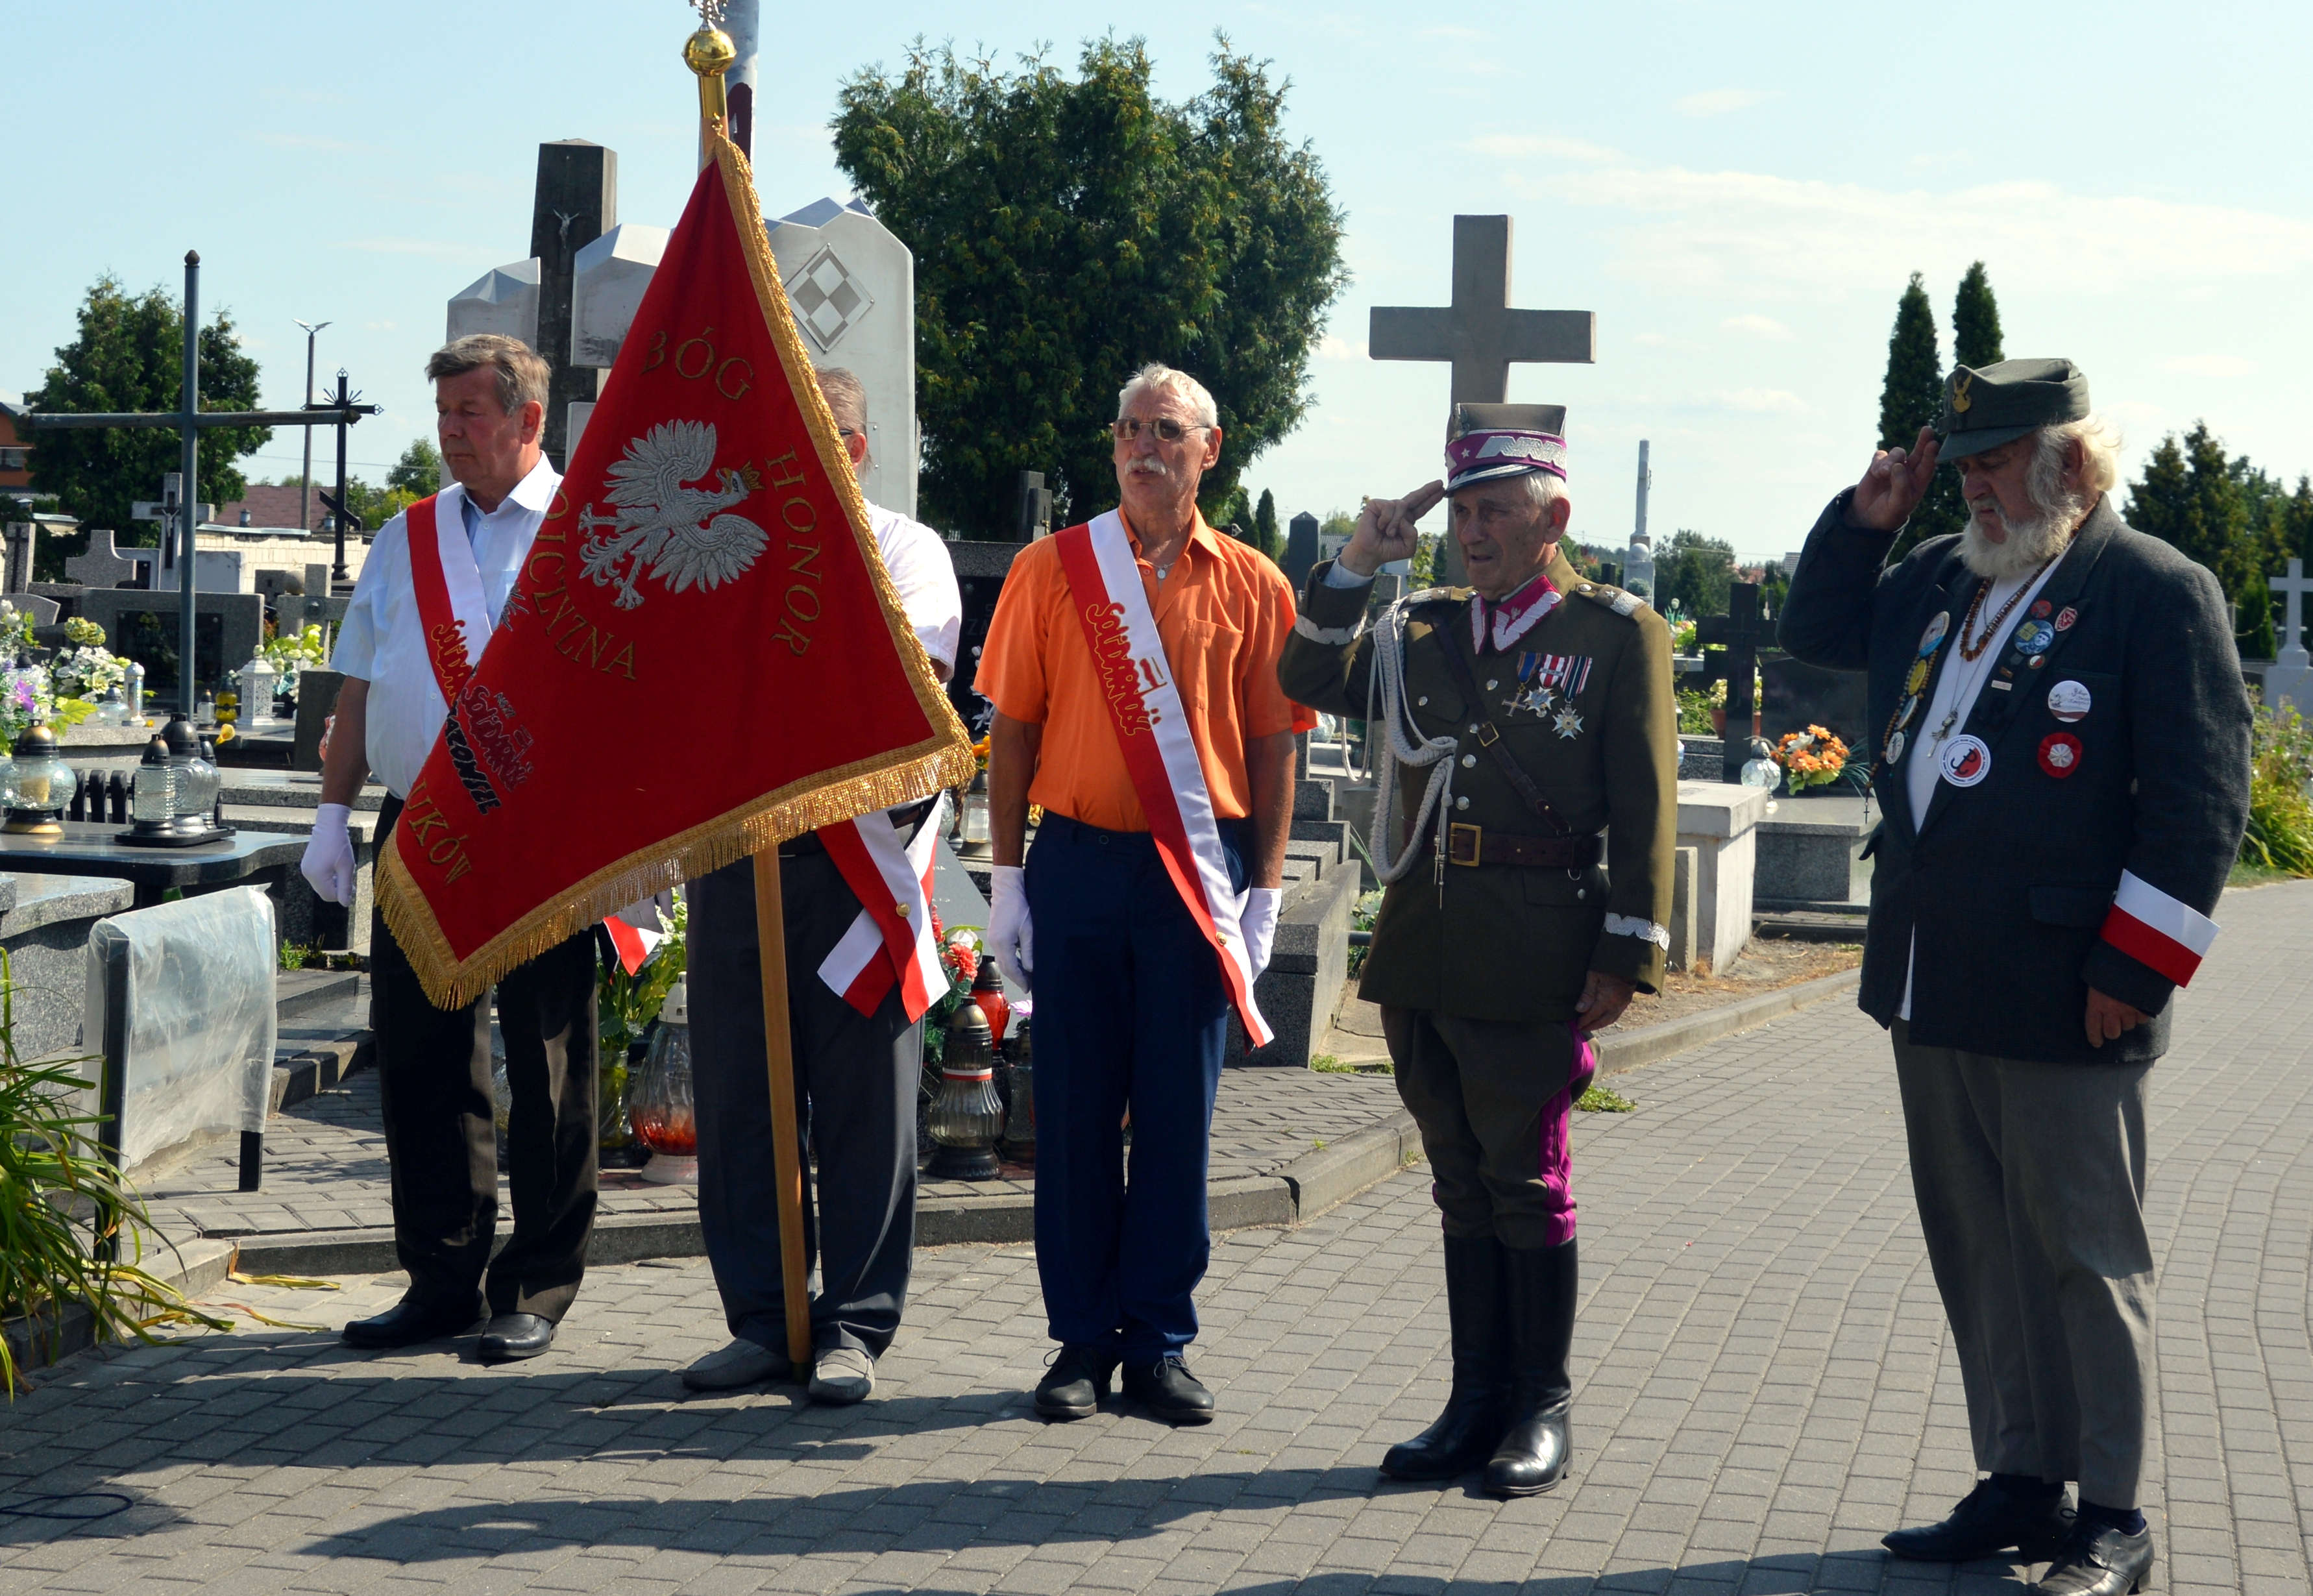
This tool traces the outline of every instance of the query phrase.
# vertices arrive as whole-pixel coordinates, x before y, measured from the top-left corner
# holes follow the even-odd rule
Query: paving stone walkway
[[[237,1152],[224,1147],[148,1183],[147,1195],[154,1220],[167,1234],[247,1239],[308,1237],[391,1228],[389,1177],[375,1071],[365,1069],[268,1120],[263,1189],[251,1194],[237,1191]],[[1225,1072],[1216,1117],[1211,1161],[1213,1180],[1274,1174],[1314,1147],[1384,1121],[1400,1109],[1394,1086],[1387,1079],[1277,1069],[1237,1069]],[[605,1170],[600,1211],[605,1217],[696,1216],[695,1186],[651,1185],[632,1170]],[[926,1203],[960,1204],[1028,1196],[1032,1185],[1021,1178],[982,1182],[925,1181],[919,1193]],[[500,1175],[500,1214],[512,1214],[511,1188]]]
[[[0,1509],[32,1492],[118,1491],[128,1511],[84,1527],[0,1514],[0,1592],[872,1592],[1433,1596],[1454,1592],[2015,1592],[2026,1569],[1891,1564],[1876,1544],[1886,1527],[1939,1516],[1971,1480],[1957,1372],[1918,1239],[1884,1037],[1849,1007],[1832,1004],[1616,1079],[1638,1113],[1581,1117],[1575,1134],[1587,1294],[1577,1341],[1576,1472],[1555,1495],[1517,1503],[1376,1481],[1381,1451],[1435,1413],[1447,1376],[1435,1223],[1417,1170],[1297,1229],[1218,1237],[1194,1366],[1220,1395],[1218,1423],[1174,1432],[1125,1406],[1065,1427],[1038,1424],[1025,1402],[1046,1349],[1029,1250],[965,1246],[922,1253],[908,1323],[866,1407],[813,1408],[790,1387],[716,1398],[686,1398],[672,1372],[722,1336],[707,1272],[694,1262],[595,1271],[550,1357],[505,1370],[477,1367],[466,1342],[388,1357],[356,1356],[326,1335],[259,1328],[168,1346],[82,1355],[0,1415]],[[2313,1341],[2308,1338],[2308,1239],[2313,1222],[2313,883],[2236,895],[2156,1080],[2150,1211],[2159,1259],[2161,1397],[2146,1507],[2160,1538],[2163,1591],[2306,1592],[2313,1497]],[[391,1301],[398,1283],[380,1276],[333,1293],[225,1287],[214,1299],[331,1323]]]

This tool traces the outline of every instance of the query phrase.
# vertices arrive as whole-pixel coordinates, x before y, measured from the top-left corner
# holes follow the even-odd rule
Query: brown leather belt
[[[1447,827],[1447,857],[1449,863],[1459,866],[1508,865],[1586,870],[1598,863],[1602,851],[1602,839],[1596,834],[1552,837],[1486,832],[1480,825],[1452,822]]]

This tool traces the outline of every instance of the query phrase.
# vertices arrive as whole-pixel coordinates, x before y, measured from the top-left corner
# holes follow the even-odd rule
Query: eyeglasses
[[[1146,422],[1138,418],[1125,418],[1112,422],[1110,429],[1117,442],[1130,444],[1137,440],[1145,428],[1152,431],[1156,438],[1165,443],[1177,443],[1189,432],[1212,429],[1204,424],[1183,423],[1171,417],[1161,417]]]

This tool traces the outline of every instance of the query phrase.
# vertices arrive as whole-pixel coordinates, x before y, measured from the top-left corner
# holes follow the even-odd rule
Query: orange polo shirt
[[[1247,740],[1313,726],[1315,718],[1288,701],[1279,684],[1276,666],[1297,614],[1293,594],[1281,571],[1262,554],[1212,530],[1200,515],[1182,554],[1161,586],[1145,557],[1137,561],[1218,816],[1241,818],[1250,814],[1252,795],[1244,753]],[[1149,827],[1128,772],[1092,655],[1073,607],[1055,539],[1046,537],[1022,550],[1009,569],[982,652],[974,684],[1007,717],[1044,727],[1030,800],[1043,808],[1108,830],[1146,832]]]

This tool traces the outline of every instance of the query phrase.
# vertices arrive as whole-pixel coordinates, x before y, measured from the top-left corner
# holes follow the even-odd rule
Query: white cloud
[[[1728,88],[1692,93],[1674,101],[1674,110],[1689,118],[1705,118],[1738,111],[1778,97],[1776,93],[1735,88]]]
[[[2176,357],[2160,361],[2159,369],[2172,374],[2212,378],[2234,378],[2253,375],[2260,369],[2257,362],[2244,357],[2221,355],[2202,355]]]
[[[1328,333],[1321,338],[1316,352],[1320,359],[1362,362],[1369,357],[1369,345],[1364,340],[1350,340]]]
[[[2313,269],[2313,219],[2133,195],[2082,195],[2044,181],[2001,182],[1942,192],[1643,164],[1619,153],[1557,138],[1498,137],[1476,142],[1478,151],[1518,163],[1546,155],[1555,165],[1545,180],[1514,163],[1501,176],[1505,186],[1533,198],[1625,214],[1632,220],[1614,237],[1616,274],[1655,288],[1799,299],[1851,289],[1882,294],[1917,268],[1955,277],[1969,260],[1986,260],[2000,287],[2073,295],[2158,287],[2173,295],[2247,278],[2283,276]]]
[[[1749,313],[1725,318],[1719,325],[1727,331],[1747,333],[1761,338],[1779,341],[1790,339],[1793,335],[1790,328],[1782,322],[1763,314]]]

